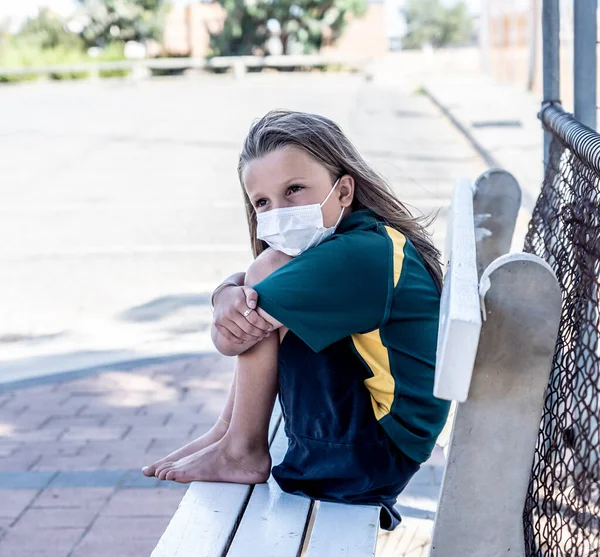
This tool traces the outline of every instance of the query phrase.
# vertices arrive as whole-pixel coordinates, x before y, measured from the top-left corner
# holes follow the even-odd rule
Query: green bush
[[[38,51],[34,47],[24,48],[17,48],[7,40],[0,48],[0,67],[4,67],[13,68],[34,65]],[[34,75],[0,75],[0,83],[23,81],[29,81],[37,79],[40,76]]]
[[[151,72],[152,76],[156,76],[160,77],[165,76],[181,76],[186,72],[187,68],[151,68]],[[157,59],[170,58],[187,58],[190,56],[187,54],[174,54],[164,55],[164,54],[156,57]]]
[[[119,42],[113,42],[106,47],[101,53],[97,61],[109,62],[110,61],[119,61],[125,59],[124,52],[125,43]],[[130,72],[126,70],[108,70],[99,72],[101,77],[122,77],[127,76]]]
[[[58,46],[53,48],[43,49],[36,45],[20,43],[16,41],[3,46],[0,50],[0,67],[19,68],[68,64],[75,64],[89,61],[89,57],[82,51],[70,49],[63,46]],[[35,80],[41,76],[33,74],[26,75],[0,75],[0,82],[14,82]],[[51,79],[80,79],[86,77],[87,73],[75,72],[53,73],[47,76]]]
[[[75,50],[70,50],[64,47],[58,47],[51,49],[43,50],[41,58],[43,65],[51,66],[58,65],[70,65],[83,63],[88,61],[87,56],[83,52]],[[78,79],[83,79],[88,77],[88,73],[84,72],[68,72],[64,73],[53,73],[49,74],[49,78],[53,80]]]
[[[38,45],[16,40],[11,40],[0,46],[0,67],[15,68],[21,68],[43,66],[68,65],[106,61],[124,60],[124,45],[120,43],[114,43],[102,51],[98,58],[92,58],[85,51],[75,48],[70,48],[62,45],[51,48],[42,48]],[[59,72],[49,74],[49,78],[54,80],[73,79],[80,79],[89,77],[88,72]],[[0,75],[0,83],[31,81],[43,77],[35,74],[27,75]],[[100,77],[121,77],[130,73],[126,70],[109,70],[100,72]]]

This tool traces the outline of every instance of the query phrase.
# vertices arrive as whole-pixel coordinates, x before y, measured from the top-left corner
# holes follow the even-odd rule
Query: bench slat
[[[376,506],[347,505],[321,501],[315,509],[316,515],[306,557],[365,557],[374,556],[378,532],[380,507]]]
[[[151,555],[151,557],[212,557],[222,554],[229,542],[251,491],[251,486],[238,484],[199,482],[193,482],[184,496],[176,512]],[[280,421],[281,415],[278,403],[271,418],[269,438],[272,440]]]
[[[311,499],[284,493],[271,476],[267,483],[255,486],[232,544],[227,554],[228,557],[246,557],[250,555],[265,557],[297,557],[303,542],[303,536],[310,509]],[[271,447],[271,454],[275,464],[282,460],[287,448],[287,442],[282,421]]]
[[[222,554],[227,545],[238,518],[250,491],[250,486],[237,484],[194,482],[187,491],[177,511],[152,554],[152,557],[212,557]]]

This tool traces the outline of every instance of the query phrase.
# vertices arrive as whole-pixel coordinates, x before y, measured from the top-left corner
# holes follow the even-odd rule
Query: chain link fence
[[[579,557],[600,556],[600,353],[599,342],[600,320],[599,294],[600,290],[600,135],[587,128],[555,105],[542,110],[541,118],[545,126],[553,135],[543,187],[532,216],[524,250],[544,258],[555,271],[563,293],[562,315],[553,364],[536,449],[524,513],[526,555],[530,557]]]

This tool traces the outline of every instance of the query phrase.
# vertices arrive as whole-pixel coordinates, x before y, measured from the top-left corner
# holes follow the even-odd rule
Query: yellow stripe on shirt
[[[395,229],[387,226],[385,228],[393,244],[393,261],[394,287],[397,286],[402,271],[404,259],[404,249],[406,241],[406,237],[401,233]]]
[[[355,334],[351,337],[356,350],[373,373],[373,377],[366,379],[364,382],[370,393],[375,416],[378,421],[390,412],[394,397],[395,384],[391,371],[388,351],[382,342],[379,329],[364,334]],[[404,259],[405,236],[393,228],[386,226],[386,230],[393,244],[393,265],[394,287],[398,284],[402,271]]]
[[[379,420],[390,412],[394,397],[394,381],[391,373],[387,348],[382,343],[378,329],[369,333],[352,335],[352,340],[357,351],[372,371],[373,377],[366,379],[364,382],[370,393],[374,412],[377,420]]]

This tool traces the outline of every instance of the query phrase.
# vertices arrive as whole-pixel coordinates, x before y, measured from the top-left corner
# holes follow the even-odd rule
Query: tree
[[[127,41],[131,40],[143,42],[151,39],[160,41],[162,37],[164,18],[169,2],[168,0],[78,0],[80,7],[74,21],[80,28],[80,33],[87,46],[103,46],[114,41]]]
[[[418,49],[428,44],[436,48],[452,45],[469,43],[473,38],[474,33],[473,20],[464,1],[459,2],[452,6],[446,6],[439,0],[409,0],[402,12],[406,21],[407,31],[403,39],[403,47],[407,49]]]
[[[37,47],[43,50],[51,49],[59,47],[63,47],[67,49],[82,50],[83,45],[80,37],[76,34],[67,30],[65,26],[65,22],[63,18],[46,9],[40,9],[38,15],[30,18],[24,23],[17,36],[18,40],[22,41],[31,46]]]
[[[271,35],[269,27],[273,28],[273,22],[277,22],[278,32],[283,48],[283,53],[288,54],[293,50],[302,53],[311,53],[319,50],[325,38],[333,40],[339,37],[347,21],[348,15],[362,16],[366,10],[366,0],[219,0],[226,12],[226,17],[222,32],[211,35],[211,47],[214,55],[249,55],[264,50],[265,43]]]

